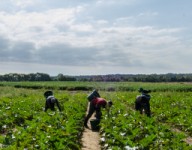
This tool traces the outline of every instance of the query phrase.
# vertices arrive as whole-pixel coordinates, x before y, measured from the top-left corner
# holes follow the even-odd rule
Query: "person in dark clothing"
[[[93,100],[95,98],[100,97],[100,94],[98,93],[98,89],[97,89],[93,90],[93,92],[86,98],[90,101]]]
[[[152,92],[149,90],[145,90],[142,88],[140,88],[139,91],[141,94],[142,95],[137,96],[135,103],[135,109],[139,111],[140,111],[141,115],[143,113],[143,109],[145,113],[149,118],[151,115],[150,106],[150,102],[149,102],[151,97],[148,93]]]
[[[44,93],[44,97],[46,98],[45,107],[45,111],[44,109],[45,113],[48,109],[51,109],[53,112],[55,109],[55,104],[56,104],[60,112],[61,110],[61,108],[57,99],[53,96],[53,92],[51,91],[47,91]]]
[[[90,118],[93,114],[95,111],[96,113],[95,115],[96,119],[100,120],[102,115],[101,108],[107,108],[107,109],[112,106],[113,102],[112,104],[112,101],[107,101],[103,98],[95,97],[97,98],[95,98],[91,101],[90,101],[88,113],[86,117],[85,116],[84,125],[87,129],[88,128],[87,123]]]

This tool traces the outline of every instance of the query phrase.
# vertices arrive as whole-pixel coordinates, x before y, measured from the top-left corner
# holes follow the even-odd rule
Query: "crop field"
[[[192,149],[192,143],[189,139],[192,135],[192,119],[191,115],[192,107],[192,83],[156,83],[122,82],[0,82],[0,134],[0,149],[10,150],[17,149],[26,150],[39,149],[43,150],[54,149],[59,150],[68,149],[77,150],[82,148],[81,138],[83,130],[83,120],[86,112],[88,100],[87,96],[94,88],[98,88],[101,97],[112,100],[114,104],[108,113],[102,109],[103,115],[100,132],[101,137],[100,142],[103,149],[120,150],[124,149],[163,150],[188,150]],[[139,95],[138,88],[141,87],[152,90],[150,103],[152,116],[148,117],[134,110],[135,97]],[[48,89],[53,91],[55,96],[59,101],[63,112],[55,111],[50,111],[44,112],[45,99],[42,94]]]

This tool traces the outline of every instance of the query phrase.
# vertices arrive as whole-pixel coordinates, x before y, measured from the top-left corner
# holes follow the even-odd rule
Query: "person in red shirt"
[[[100,120],[102,115],[101,108],[111,107],[113,103],[111,102],[113,101],[107,101],[103,98],[98,97],[94,98],[91,102],[90,100],[89,109],[87,116],[85,117],[84,124],[85,127],[88,128],[87,123],[89,119],[93,114],[95,112],[96,112],[96,116],[95,114],[96,119],[99,119]]]

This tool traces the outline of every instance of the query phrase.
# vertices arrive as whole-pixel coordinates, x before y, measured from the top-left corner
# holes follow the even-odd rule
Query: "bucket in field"
[[[86,98],[90,101],[92,100],[96,97],[100,97],[99,93],[95,90]]]
[[[91,119],[90,122],[92,131],[93,130],[99,130],[100,126],[99,127],[100,120],[98,119]]]

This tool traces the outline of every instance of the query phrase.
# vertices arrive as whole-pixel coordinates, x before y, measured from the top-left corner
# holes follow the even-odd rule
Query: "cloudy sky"
[[[65,75],[85,75],[108,74],[131,74],[174,73],[192,73],[192,20],[191,22],[192,15],[192,0],[0,0],[0,74],[13,73],[47,73],[51,75],[57,75],[61,73]]]

